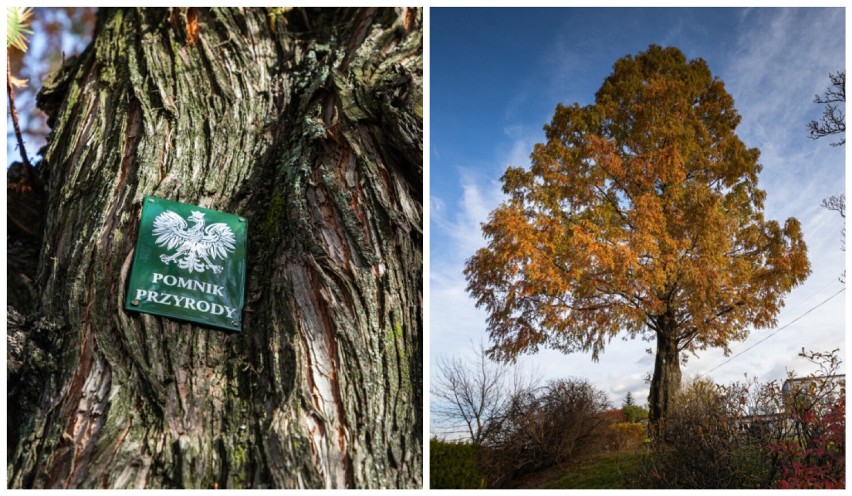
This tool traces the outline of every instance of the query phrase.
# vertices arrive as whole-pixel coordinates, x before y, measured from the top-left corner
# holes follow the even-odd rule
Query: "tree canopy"
[[[545,126],[546,142],[534,146],[529,169],[509,167],[502,178],[506,201],[493,211],[482,228],[488,244],[467,261],[468,290],[487,311],[492,357],[505,360],[545,347],[565,352],[588,351],[594,360],[617,334],[658,340],[656,381],[666,374],[663,369],[674,367],[664,385],[651,383],[652,419],[660,415],[653,396],[679,383],[679,354],[717,346],[727,351],[729,343],[746,338],[750,327],[772,326],[788,291],[806,278],[810,270],[799,221],[792,217],[782,224],[763,218],[765,192],[758,188],[759,150],[747,147],[734,132],[741,119],[722,81],[714,77],[703,59],[687,60],[679,49],[652,46],[645,52],[618,60],[590,105],[558,105],[551,123]]]

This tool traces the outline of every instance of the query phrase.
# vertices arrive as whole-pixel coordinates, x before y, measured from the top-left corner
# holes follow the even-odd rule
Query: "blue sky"
[[[24,135],[25,148],[31,163],[37,163],[41,158],[38,152],[46,142],[48,130],[46,126],[46,115],[36,108],[35,95],[40,90],[43,79],[60,64],[63,56],[67,58],[77,55],[85,49],[91,39],[94,26],[94,19],[86,20],[83,11],[87,8],[75,8],[75,16],[69,16],[69,12],[62,8],[35,8],[30,28],[33,33],[27,35],[28,45],[21,72],[13,75],[18,78],[28,80],[27,88],[15,89],[15,100],[20,126]],[[7,167],[21,159],[11,117],[7,111]],[[28,128],[33,132],[27,133]]]
[[[812,266],[812,276],[790,294],[777,322],[782,326],[843,288],[837,277],[845,269],[840,237],[842,217],[819,206],[822,198],[844,191],[844,147],[831,147],[829,138],[815,141],[807,138],[806,122],[819,117],[822,109],[811,100],[829,86],[828,74],[845,68],[845,11],[841,9],[696,9],[643,8],[477,9],[433,8],[431,12],[430,147],[430,369],[434,378],[437,358],[464,354],[474,343],[487,342],[485,312],[477,309],[465,291],[464,260],[485,244],[478,226],[503,199],[499,179],[507,166],[528,166],[532,144],[543,141],[542,126],[550,121],[557,102],[588,104],[618,58],[646,50],[650,44],[678,46],[688,58],[705,58],[713,74],[723,81],[743,119],[737,132],[746,145],[762,150],[760,185],[767,193],[766,217],[782,221],[794,215],[802,222]],[[845,360],[845,292],[761,344],[713,371],[711,377],[721,384],[742,379],[744,374],[764,380],[783,380],[787,370],[810,374],[811,368],[796,354],[803,348],[822,351],[839,348]],[[617,406],[629,390],[641,403],[648,399],[644,377],[653,371],[653,357],[645,352],[653,343],[615,339],[596,364],[588,354],[564,355],[550,350],[519,359],[522,365],[547,377],[583,377],[602,389]],[[720,350],[708,350],[690,358],[684,370],[684,378],[708,371],[726,359]],[[774,332],[770,329],[755,331],[747,341],[730,346],[734,355]]]

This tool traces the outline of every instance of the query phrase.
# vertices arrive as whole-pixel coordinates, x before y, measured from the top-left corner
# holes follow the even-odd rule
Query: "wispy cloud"
[[[441,254],[432,257],[430,271],[431,343],[433,358],[458,352],[459,342],[477,342],[486,338],[484,312],[475,308],[474,302],[467,293],[463,273],[465,261],[486,244],[481,228],[490,213],[505,199],[499,179],[501,165],[483,169],[459,166],[455,169],[460,179],[461,193],[459,198],[432,197],[431,221],[433,245],[432,252]],[[495,152],[494,163],[507,165],[522,166],[528,165],[528,157],[533,138],[520,127],[509,127],[505,131],[510,146],[501,145],[499,151]]]
[[[472,255],[476,250],[484,245],[484,240],[481,233],[481,223],[485,221],[488,215],[502,200],[502,194],[498,181],[493,178],[486,179],[475,171],[467,169],[459,169],[461,183],[462,195],[460,199],[451,206],[440,199],[432,200],[438,203],[438,207],[432,210],[431,222],[434,230],[438,231],[439,236],[445,236],[452,242],[453,248],[459,256],[437,261],[439,263],[445,262],[456,263],[460,257]]]
[[[842,9],[751,9],[745,11],[736,30],[740,35],[736,38],[735,52],[725,58],[718,72],[735,99],[737,107],[743,117],[740,132],[746,137],[761,143],[765,159],[767,153],[776,150],[786,152],[809,141],[806,135],[806,123],[820,113],[819,107],[811,103],[814,94],[823,91],[828,82],[828,73],[844,68],[844,15]],[[788,173],[820,172],[822,164],[805,164],[803,169],[791,169]]]
[[[761,149],[761,185],[767,191],[766,216],[781,221],[792,215],[802,222],[812,264],[812,277],[787,297],[787,307],[778,319],[781,326],[840,288],[836,278],[843,271],[844,259],[840,246],[841,217],[819,206],[821,199],[842,191],[844,183],[844,149],[831,147],[827,141],[812,141],[807,136],[806,123],[820,114],[822,108],[812,103],[814,94],[822,92],[828,84],[828,73],[845,68],[844,13],[842,9],[751,9],[743,12],[737,28],[736,51],[725,60],[719,72],[736,101],[736,105],[743,119],[738,133],[746,143]],[[791,369],[801,368],[802,360],[795,355],[802,348],[824,350],[839,347],[845,357],[843,299],[838,297],[835,301],[775,336],[717,373],[726,377],[732,371],[754,370],[769,375],[777,373],[781,365]],[[768,331],[755,331],[746,342],[731,348],[734,353],[749,346],[766,335]],[[723,360],[719,352],[707,350],[697,364],[701,366]],[[759,357],[773,357],[763,361]]]

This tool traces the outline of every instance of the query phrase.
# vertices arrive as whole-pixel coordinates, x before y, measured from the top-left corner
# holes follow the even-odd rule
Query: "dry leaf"
[[[12,86],[18,88],[24,88],[26,87],[28,83],[28,79],[20,79],[15,77],[11,75],[9,75],[9,81]]]

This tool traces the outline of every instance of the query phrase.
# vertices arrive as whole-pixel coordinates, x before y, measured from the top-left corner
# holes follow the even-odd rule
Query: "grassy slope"
[[[583,459],[560,476],[542,484],[539,488],[546,489],[625,489],[624,480],[624,473],[639,468],[641,454],[633,452],[619,452],[617,453],[607,453]]]

